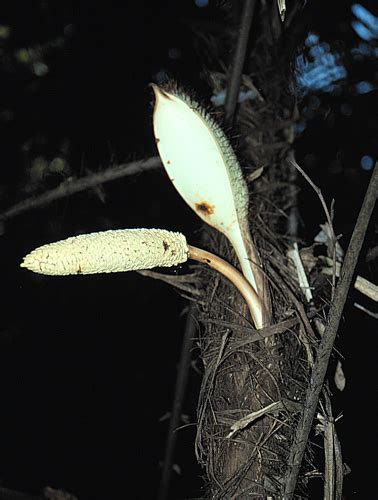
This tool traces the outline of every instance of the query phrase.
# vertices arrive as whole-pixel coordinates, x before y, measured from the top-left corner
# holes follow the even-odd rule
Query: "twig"
[[[177,438],[177,431],[180,421],[183,402],[185,396],[191,357],[191,353],[194,341],[196,330],[196,324],[195,309],[192,303],[189,307],[189,311],[187,316],[183,341],[181,351],[174,397],[166,444],[162,475],[159,487],[159,491],[158,500],[164,500],[168,498],[169,486],[173,463],[175,446]]]
[[[333,418],[331,402],[328,386],[325,383],[323,390],[323,396],[325,405],[320,404],[321,410],[317,415],[318,423],[315,429],[323,435],[324,443],[324,500],[341,500],[342,496],[343,474],[343,468],[341,448],[338,438],[335,425],[338,419]]]
[[[230,432],[226,435],[226,439],[233,438],[236,433],[248,426],[254,421],[258,419],[267,414],[275,414],[282,411],[288,410],[294,412],[300,411],[300,404],[292,401],[279,400],[270,404],[263,408],[254,412],[252,412],[233,423],[230,427]]]
[[[260,330],[256,330],[252,327],[244,327],[240,325],[218,319],[201,319],[201,322],[221,326],[244,333],[248,334],[248,339],[237,341],[235,345],[235,349],[241,348],[250,344],[272,336],[287,332],[292,328],[301,322],[301,318],[298,313],[298,317],[297,317],[283,321],[274,325],[267,326]],[[310,319],[319,314],[319,311],[310,311],[308,314],[308,318]]]
[[[351,239],[345,258],[327,320],[325,330],[320,343],[316,362],[313,368],[304,406],[304,410],[299,420],[288,462],[288,471],[284,488],[285,500],[293,497],[294,492],[306,446],[319,398],[339,324],[349,289],[370,218],[374,207],[378,190],[378,161],[374,169]]]
[[[303,264],[298,250],[298,246],[297,242],[294,242],[293,248],[288,251],[287,253],[289,257],[292,261],[295,267],[297,272],[298,284],[308,303],[313,299],[312,293]]]
[[[239,93],[242,73],[244,65],[247,46],[249,37],[250,27],[252,23],[256,0],[245,0],[241,17],[241,22],[240,29],[230,74],[226,96],[225,109],[225,123],[226,127],[232,127]]]
[[[13,490],[0,486],[0,500],[46,500],[46,497],[41,495],[34,495],[14,490]]]
[[[360,304],[356,302],[352,305],[358,309],[364,312],[368,315],[374,318],[374,319],[378,319],[378,313],[371,311]]]
[[[335,457],[334,440],[335,432],[334,419],[332,415],[332,409],[330,399],[328,395],[327,388],[325,387],[323,392],[323,396],[325,400],[325,408],[322,415],[317,416],[322,423],[324,440],[325,467],[324,478],[324,500],[334,500],[335,480]]]
[[[354,283],[354,288],[369,298],[378,303],[378,286],[372,283],[366,279],[358,275]],[[322,274],[328,275],[332,273],[332,269],[326,267],[321,270]],[[336,264],[336,274],[337,278],[340,275],[341,265],[338,261]],[[328,260],[326,257],[325,261],[328,262]]]
[[[172,275],[164,274],[159,272],[148,270],[137,270],[138,274],[147,277],[154,279],[159,280],[168,284],[194,297],[200,298],[202,294],[198,286],[194,286],[198,283],[198,280],[194,273],[192,274],[176,275]]]
[[[334,439],[335,461],[335,500],[341,500],[343,496],[342,494],[343,486],[344,473],[343,468],[342,455],[341,450],[341,446],[336,430],[334,432]]]
[[[54,489],[48,486],[43,489],[43,494],[31,494],[18,491],[6,488],[0,486],[0,500],[49,500],[77,500],[76,496],[65,491],[59,490]]]
[[[320,188],[316,185],[301,167],[297,163],[294,159],[292,154],[288,158],[288,162],[297,169],[310,185],[316,193],[323,207],[327,220],[331,232],[332,250],[333,263],[332,284],[332,298],[334,297],[336,280],[336,245],[337,239],[334,232],[332,219],[333,218],[328,208]],[[331,206],[331,210],[333,214],[334,208],[334,204],[332,201]]]
[[[133,175],[159,167],[161,164],[160,158],[156,156],[143,160],[139,160],[128,163],[115,166],[97,173],[92,173],[84,177],[76,179],[69,179],[64,181],[57,187],[40,195],[30,197],[20,202],[1,213],[0,214],[0,223],[10,219],[27,211],[47,204],[51,202],[74,194],[107,182],[115,180],[126,176]]]

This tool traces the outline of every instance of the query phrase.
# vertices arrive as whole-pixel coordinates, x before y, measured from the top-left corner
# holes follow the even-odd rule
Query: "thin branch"
[[[354,305],[354,307],[362,311],[373,318],[377,320],[378,320],[378,313],[376,313],[368,309],[360,304],[356,302],[352,305]]]
[[[197,298],[201,297],[202,293],[198,286],[198,279],[194,273],[181,275],[171,275],[149,270],[138,270],[137,273],[143,276],[162,281],[184,292]]]
[[[354,288],[358,291],[374,301],[378,303],[378,286],[364,278],[358,275],[354,283]],[[329,275],[333,272],[331,268],[325,267],[320,271],[325,275]],[[341,268],[341,265],[338,261],[336,264],[336,276],[339,277]],[[328,262],[328,258],[325,258],[325,262],[329,263]]]
[[[225,107],[225,123],[226,127],[231,127],[233,123],[239,92],[243,67],[244,67],[246,51],[249,38],[250,28],[252,23],[256,0],[245,0],[244,3],[241,18],[241,22],[239,34],[235,50],[227,89]]]
[[[326,388],[323,392],[323,396],[325,400],[325,405],[326,407],[322,415],[317,418],[322,422],[324,441],[325,468],[324,477],[324,500],[330,500],[334,499],[335,481],[335,462],[334,435],[335,431],[334,420],[332,414],[332,409],[330,400]]]
[[[0,486],[0,499],[3,500],[46,500],[46,497],[41,495],[35,495],[13,490]]]
[[[245,340],[237,341],[235,344],[235,349],[243,347],[250,344],[272,336],[287,332],[301,322],[301,316],[286,320],[274,325],[267,326],[260,330],[256,330],[252,327],[244,327],[240,325],[218,319],[207,319],[201,318],[201,322],[221,326],[244,333],[248,334],[248,338]],[[312,318],[317,315],[320,311],[310,311],[308,314],[308,318]]]
[[[1,213],[0,214],[0,223],[10,219],[32,209],[45,205],[54,201],[94,187],[123,177],[133,175],[159,167],[161,165],[161,161],[159,157],[155,156],[144,160],[139,160],[124,164],[118,165],[96,173],[92,173],[84,177],[76,179],[69,179],[64,181],[57,187],[40,195],[30,197],[20,202]]]
[[[190,304],[186,322],[185,329],[177,375],[174,398],[168,432],[162,474],[159,489],[158,500],[167,500],[169,491],[170,478],[174,461],[174,454],[177,437],[177,430],[180,422],[183,403],[186,391],[191,358],[191,354],[196,334],[196,310],[193,304]]]
[[[76,496],[65,491],[59,490],[54,489],[48,486],[44,488],[42,494],[31,494],[18,491],[0,486],[0,500],[48,500],[46,499],[55,500],[77,500]]]
[[[343,487],[343,481],[344,477],[342,457],[341,446],[337,433],[335,428],[334,435],[335,461],[335,500],[341,500],[343,497],[342,493]]]
[[[378,191],[378,161],[374,169],[349,245],[329,313],[324,333],[321,340],[315,364],[307,391],[304,409],[299,420],[288,462],[288,471],[284,488],[285,500],[293,497],[294,492],[306,446],[328,365],[329,360],[337,333],[339,324],[347,296],[353,277],[358,258],[375,203]]]
[[[332,201],[331,206],[332,215],[328,209],[328,208],[320,188],[316,185],[306,173],[297,163],[294,159],[293,155],[289,155],[288,162],[297,169],[315,191],[323,207],[327,220],[331,232],[332,252],[333,262],[332,285],[332,299],[334,295],[336,280],[336,245],[337,239],[333,227],[333,221],[334,201]]]

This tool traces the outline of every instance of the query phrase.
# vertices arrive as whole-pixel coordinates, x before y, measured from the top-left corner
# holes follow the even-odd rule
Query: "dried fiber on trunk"
[[[297,112],[290,58],[294,55],[269,12],[260,7],[255,16],[249,52],[247,57],[241,89],[254,95],[240,104],[237,113],[235,130],[240,133],[244,174],[249,181],[250,201],[250,224],[270,286],[273,325],[278,325],[289,318],[293,320],[290,328],[260,340],[248,320],[247,309],[240,295],[224,280],[207,269],[203,269],[200,277],[204,291],[199,307],[200,329],[199,345],[204,366],[204,374],[198,407],[197,457],[206,470],[208,482],[208,495],[218,498],[279,494],[282,489],[298,413],[301,409],[317,342],[310,319],[316,315],[315,307],[325,304],[319,297],[311,312],[307,307],[286,254],[289,244],[297,238],[288,225],[290,211],[296,204],[297,189],[291,181],[296,177],[286,160],[294,138],[294,128]],[[208,67],[213,49],[218,47],[207,75],[215,96],[227,86],[227,78],[222,69],[229,66],[229,62],[215,59],[229,43],[231,47],[235,32],[231,31],[229,41],[224,34],[228,32],[224,26],[223,35],[224,47],[210,35],[201,38],[201,47],[206,53]],[[203,235],[204,247],[236,264],[236,257],[224,237],[206,228]],[[314,297],[320,296],[321,290],[314,290]],[[311,458],[310,449],[307,455],[307,466]]]

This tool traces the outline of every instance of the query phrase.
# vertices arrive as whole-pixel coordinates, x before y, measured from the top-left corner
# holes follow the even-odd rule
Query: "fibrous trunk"
[[[295,190],[291,184],[293,173],[286,160],[292,146],[297,112],[292,69],[293,49],[288,45],[290,38],[283,30],[275,2],[261,2],[255,12],[241,90],[252,97],[239,104],[235,126],[242,139],[242,161],[250,192],[250,225],[270,287],[270,296],[272,307],[272,324],[277,325],[288,318],[292,318],[292,327],[260,340],[256,336],[248,319],[247,309],[240,295],[227,283],[209,270],[202,270],[206,301],[201,302],[199,314],[202,324],[199,342],[204,368],[204,375],[198,407],[198,429],[196,445],[197,456],[207,473],[209,494],[213,498],[232,498],[278,496],[282,490],[290,447],[299,409],[303,399],[312,359],[313,334],[304,312],[296,279],[288,264],[286,253],[294,224],[287,224],[288,217],[295,204]],[[235,256],[224,238],[211,230],[205,230],[204,245],[213,252],[237,264]],[[213,48],[215,58],[222,58],[222,53],[230,53],[237,34],[237,25],[223,45],[218,40],[209,38],[209,52]],[[210,80],[215,95],[228,86],[227,74],[209,70]]]

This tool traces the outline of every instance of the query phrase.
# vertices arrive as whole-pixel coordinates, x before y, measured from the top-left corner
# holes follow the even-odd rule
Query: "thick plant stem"
[[[196,312],[195,307],[191,303],[187,316],[183,341],[177,375],[174,398],[168,432],[162,474],[159,489],[158,500],[164,500],[168,499],[170,480],[174,459],[174,454],[177,437],[177,430],[179,426],[189,373],[192,350],[196,333]]]

